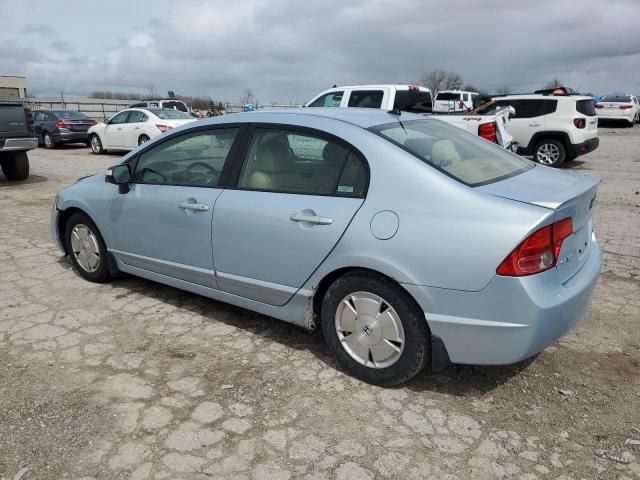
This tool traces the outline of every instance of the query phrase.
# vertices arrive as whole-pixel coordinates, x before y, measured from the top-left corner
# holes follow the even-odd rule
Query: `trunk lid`
[[[26,116],[25,106],[20,102],[0,102],[0,136],[5,137],[30,136],[30,128]]]
[[[506,180],[476,188],[489,194],[554,210],[555,214],[554,222],[570,216],[574,233],[564,240],[558,257],[556,269],[563,283],[572,277],[586,261],[590,252],[593,228],[592,213],[599,181],[599,176],[586,173],[579,174],[561,171],[541,166],[536,167]]]

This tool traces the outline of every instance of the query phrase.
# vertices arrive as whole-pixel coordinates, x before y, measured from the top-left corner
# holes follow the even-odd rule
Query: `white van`
[[[478,93],[465,91],[451,90],[453,91],[442,91],[438,92],[435,98],[433,109],[433,113],[445,113],[464,112],[476,108],[479,104],[480,97]]]

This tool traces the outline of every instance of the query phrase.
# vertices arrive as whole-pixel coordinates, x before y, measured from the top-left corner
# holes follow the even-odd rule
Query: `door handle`
[[[118,127],[117,130],[119,130],[119,131],[123,129],[120,127]]]
[[[532,127],[538,127],[542,125],[539,123],[530,123],[529,126]]]
[[[330,225],[333,223],[333,219],[325,217],[314,215],[306,215],[299,213],[295,213],[290,216],[290,220],[297,222],[305,222],[317,225]]]
[[[141,128],[138,126],[137,126],[133,129],[138,130]]]
[[[185,202],[179,203],[179,207],[186,210],[203,211],[207,211],[209,210],[209,206],[204,204]]]

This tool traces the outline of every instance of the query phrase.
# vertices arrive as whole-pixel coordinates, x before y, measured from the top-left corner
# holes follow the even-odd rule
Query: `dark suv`
[[[39,145],[43,145],[47,148],[54,148],[60,144],[69,143],[84,143],[89,147],[88,128],[98,123],[80,112],[63,110],[39,110],[33,112],[34,118],[34,126]]]

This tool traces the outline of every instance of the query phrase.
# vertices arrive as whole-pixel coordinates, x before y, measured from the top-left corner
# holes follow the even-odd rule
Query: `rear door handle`
[[[118,127],[117,130],[119,130],[119,131],[123,129],[120,127]]]
[[[185,202],[179,203],[179,207],[186,210],[203,211],[207,211],[209,210],[209,206],[204,204]]]
[[[290,216],[290,220],[297,222],[304,222],[313,224],[318,225],[330,225],[333,223],[333,219],[325,217],[314,215],[306,215],[299,213],[295,213]]]
[[[537,127],[541,126],[541,123],[530,123],[529,126],[533,127]]]

